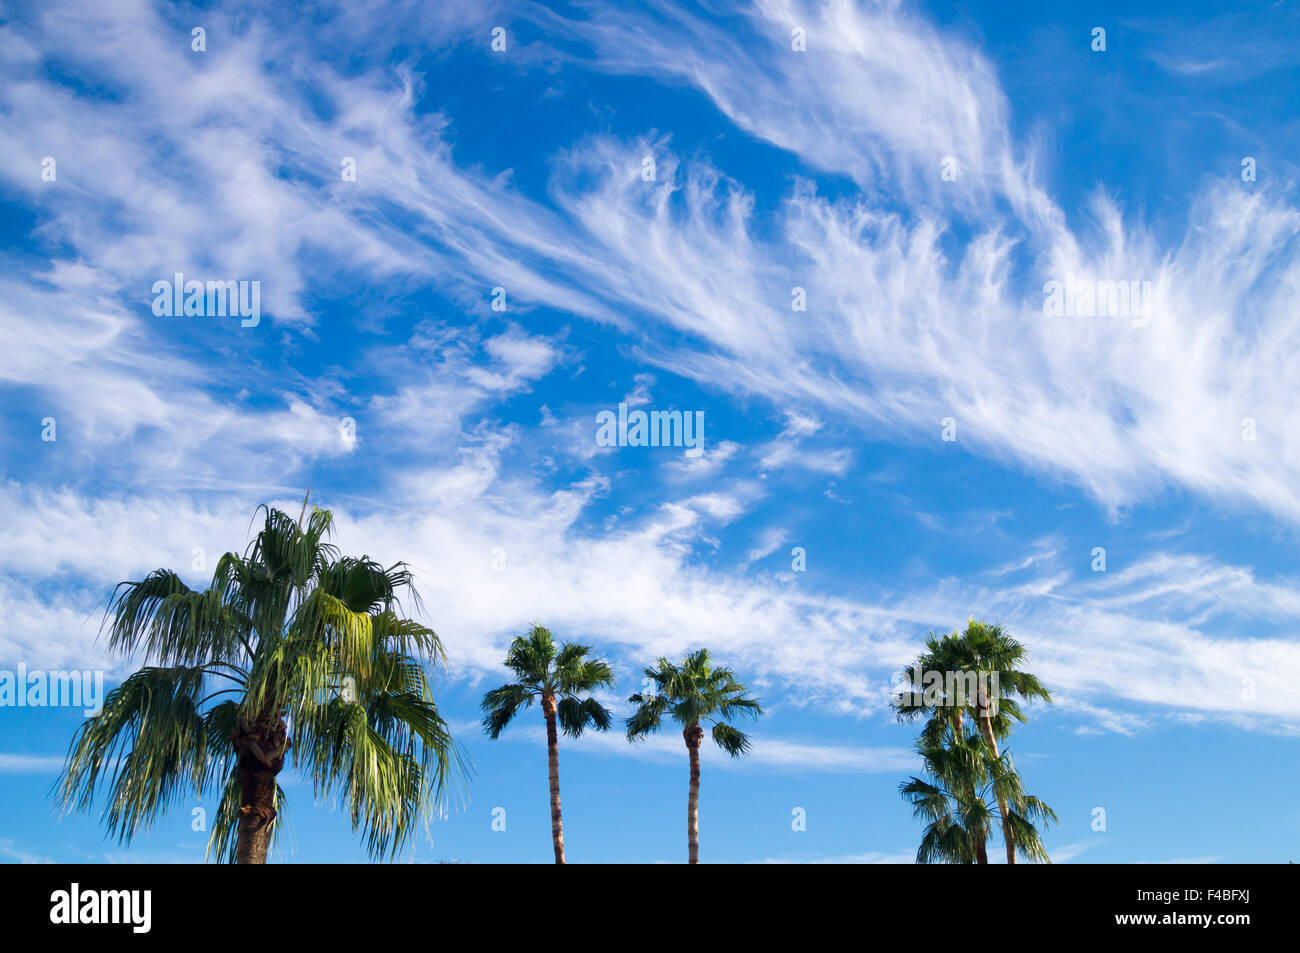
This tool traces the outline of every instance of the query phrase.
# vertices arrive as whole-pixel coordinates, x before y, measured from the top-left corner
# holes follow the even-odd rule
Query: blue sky
[[[1297,11],[1280,3],[1154,5],[1139,16],[1120,4],[889,4],[768,0],[751,5],[440,3],[319,5],[87,3],[8,5],[0,22],[1,407],[3,444],[0,669],[104,669],[111,685],[134,665],[103,655],[95,635],[111,585],[164,565],[201,585],[195,559],[244,548],[256,504],[298,505],[305,490],[336,513],[342,549],[411,564],[452,666],[437,691],[476,768],[466,799],[399,859],[546,862],[551,855],[541,714],[491,743],[477,729],[477,698],[504,680],[504,647],[533,620],[604,651],[620,679],[606,701],[624,716],[641,666],[706,645],[765,701],[752,755],[734,764],[706,745],[700,820],[704,861],[910,861],[920,833],[896,787],[913,769],[911,734],[889,711],[892,680],[930,632],[979,618],[1008,627],[1055,695],[1010,741],[1028,786],[1061,816],[1045,842],[1058,862],[1283,861],[1297,856],[1299,753],[1298,380]],[[561,777],[570,861],[681,861],[687,757],[675,732],[634,747],[615,734],[561,742]],[[104,839],[95,815],[56,819],[47,796],[79,711],[0,708],[0,859],[199,861],[205,839],[182,810],[127,849]],[[260,282],[260,319],[154,315],[152,286],[180,271],[190,278]],[[704,449],[598,446],[596,414],[619,406],[704,413]],[[345,819],[288,776],[288,860],[363,860]],[[1046,282],[1139,282],[1144,313],[1046,314]]]

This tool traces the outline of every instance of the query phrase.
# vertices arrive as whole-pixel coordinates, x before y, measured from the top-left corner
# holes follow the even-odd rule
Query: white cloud
[[[607,533],[579,529],[585,511],[607,490],[596,478],[551,493],[514,478],[503,493],[491,450],[449,470],[413,471],[406,479],[436,489],[409,499],[397,520],[388,509],[361,512],[335,501],[339,545],[386,561],[409,560],[417,573],[430,622],[445,637],[458,678],[496,670],[506,643],[528,620],[541,619],[566,637],[590,640],[610,653],[622,670],[660,655],[679,656],[705,642],[719,660],[734,667],[767,700],[783,698],[833,712],[886,715],[893,674],[914,657],[927,628],[947,629],[971,616],[1002,622],[1031,649],[1030,666],[1059,696],[1059,707],[1085,726],[1132,733],[1166,717],[1205,716],[1255,730],[1300,732],[1300,702],[1289,675],[1300,668],[1300,644],[1287,634],[1211,635],[1212,623],[1225,616],[1266,618],[1297,595],[1285,580],[1257,583],[1235,566],[1205,564],[1237,582],[1231,601],[1189,606],[1190,621],[1178,621],[1170,603],[1138,597],[1124,603],[1097,598],[1092,579],[1076,582],[1056,571],[995,589],[951,579],[873,602],[832,596],[791,584],[790,573],[739,576],[697,563],[693,547],[737,513],[735,500],[688,498]],[[0,640],[0,658],[38,660],[47,667],[96,667],[104,663],[91,643],[111,584],[169,565],[199,585],[204,575],[188,570],[193,546],[204,546],[210,563],[227,548],[242,552],[253,501],[232,495],[199,508],[184,497],[126,497],[111,501],[90,501],[72,493],[9,489],[0,496],[0,515],[19,544],[0,555],[7,614],[27,621]],[[35,595],[27,582],[38,577],[77,581],[54,602]],[[1145,589],[1163,589],[1162,580],[1182,575],[1180,562],[1154,558]],[[505,572],[493,571],[493,550],[505,550]],[[277,504],[290,509],[300,502],[286,497]],[[769,758],[785,757],[774,743]]]
[[[611,6],[578,23],[530,13],[591,46],[597,66],[697,84],[735,123],[818,167],[851,174],[861,193],[832,201],[798,180],[768,230],[754,227],[754,196],[704,161],[679,162],[664,137],[627,143],[595,136],[559,158],[551,210],[519,195],[508,181],[455,165],[440,117],[418,117],[416,78],[373,70],[344,75],[321,62],[316,87],[331,109],[313,109],[299,91],[262,67],[270,44],[286,59],[314,56],[291,37],[216,19],[212,29],[240,35],[195,59],[146,4],[66,4],[30,26],[6,26],[4,50],[17,75],[4,94],[5,181],[48,208],[47,228],[77,250],[49,273],[61,295],[40,291],[4,319],[7,327],[48,326],[44,344],[20,334],[0,373],[46,392],[101,440],[161,431],[146,447],[159,467],[186,468],[192,485],[213,485],[220,471],[195,462],[201,442],[243,457],[250,485],[275,481],[255,466],[256,449],[284,442],[298,461],[348,451],[337,433],[338,408],[258,386],[279,408],[254,412],[211,391],[238,383],[200,372],[193,329],[173,322],[159,348],[157,323],[106,299],[138,300],[151,280],[177,270],[275,278],[264,294],[273,319],[312,334],[311,284],[353,273],[401,287],[427,281],[481,309],[490,287],[505,286],[513,308],[544,304],[633,334],[646,361],[784,407],[796,404],[893,440],[936,441],[941,417],[956,419],[960,446],[1074,482],[1113,510],[1177,485],[1225,502],[1300,520],[1300,439],[1287,424],[1300,357],[1291,329],[1291,302],[1300,283],[1299,214],[1280,193],[1230,180],[1207,188],[1190,211],[1184,236],[1164,241],[1102,194],[1075,230],[1038,184],[1037,156],[1013,143],[1007,105],[990,62],[962,38],[930,26],[899,4],[765,0],[738,33],[656,3],[648,14]],[[1145,328],[1117,318],[1044,318],[1045,279],[1151,280],[1154,315]],[[82,74],[133,95],[90,102],[38,72],[35,46],[68,56]],[[533,376],[553,358],[535,340],[508,353],[503,339],[495,356]],[[838,475],[850,464],[846,450],[803,454],[803,465]],[[433,24],[449,36],[482,20],[460,5]],[[34,171],[45,153],[67,157],[59,183],[41,183]],[[937,180],[937,160],[951,152],[963,170],[956,183]],[[335,161],[345,154],[359,159],[357,182],[336,181]],[[808,312],[790,312],[791,286],[808,289]],[[642,155],[658,157],[657,182],[639,178]],[[792,26],[808,30],[807,53],[788,49]],[[489,388],[516,383],[488,369],[476,381]],[[954,242],[952,216],[969,224],[970,235]],[[1245,417],[1256,420],[1258,441],[1241,439]],[[773,467],[795,459],[787,448],[768,458]],[[797,100],[810,106],[792,113],[775,105]]]
[[[54,774],[59,772],[63,766],[65,760],[61,757],[10,753],[0,752],[0,774]]]
[[[1112,509],[1149,497],[1172,483],[1229,502],[1300,519],[1300,442],[1286,425],[1300,353],[1293,337],[1291,299],[1300,281],[1300,213],[1277,191],[1226,180],[1207,187],[1190,210],[1184,235],[1163,244],[1105,195],[1097,195],[1084,226],[1074,231],[1036,181],[1037,158],[1012,146],[1004,98],[990,64],[963,41],[924,24],[898,4],[771,2],[757,4],[746,33],[656,3],[651,14],[610,7],[566,27],[593,46],[597,66],[696,84],[737,124],[818,166],[851,173],[862,187],[861,198],[830,202],[802,183],[789,195],[781,237],[759,243],[749,222],[754,201],[742,188],[702,162],[679,165],[663,140],[618,145],[597,139],[570,157],[572,165],[603,180],[596,190],[558,196],[585,231],[618,254],[607,288],[713,347],[650,351],[669,368],[783,403],[808,400],[879,433],[937,441],[940,417],[956,418],[960,445],[1070,479]],[[1069,275],[1088,280],[1146,280],[1152,283],[1149,326],[1118,318],[1045,318],[1043,282]],[[636,175],[640,155],[656,154],[662,185],[649,189]],[[938,183],[938,159],[957,153],[963,173],[956,183]],[[973,235],[955,246],[943,212],[967,218]],[[791,316],[788,290],[796,283],[808,290],[809,311]],[[788,50],[792,25],[808,31],[807,53]],[[876,189],[887,183],[907,212],[878,200]],[[1259,441],[1242,441],[1243,417],[1257,420]]]
[[[33,853],[19,845],[12,838],[0,838],[0,855],[10,859],[10,861],[21,864],[50,864],[55,862],[44,855]]]
[[[745,559],[746,563],[753,563],[770,555],[783,545],[788,537],[788,531],[777,527],[769,527],[761,533],[754,547],[747,552]]]

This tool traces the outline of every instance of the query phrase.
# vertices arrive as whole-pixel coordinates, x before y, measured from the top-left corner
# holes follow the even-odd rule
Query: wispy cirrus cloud
[[[657,655],[676,656],[695,648],[702,631],[717,657],[746,670],[763,696],[832,712],[887,717],[895,674],[914,657],[926,629],[946,630],[970,617],[1001,621],[1032,648],[1032,668],[1055,690],[1059,708],[1084,726],[1131,734],[1188,715],[1270,732],[1300,732],[1300,704],[1290,676],[1300,665],[1300,646],[1286,634],[1221,632],[1214,623],[1224,617],[1266,620],[1298,595],[1288,580],[1257,581],[1238,567],[1201,559],[1202,571],[1234,580],[1231,599],[1192,603],[1177,618],[1174,604],[1145,594],[1167,590],[1186,576],[1183,558],[1152,558],[1121,585],[1130,598],[1097,599],[1097,584],[1050,567],[985,586],[953,578],[874,599],[850,598],[798,586],[791,571],[732,573],[724,567],[704,569],[695,561],[693,545],[744,510],[738,502],[687,497],[618,529],[583,530],[583,514],[607,491],[603,481],[587,481],[553,492],[515,480],[507,503],[496,491],[500,462],[494,451],[484,448],[475,459],[441,472],[422,470],[419,482],[435,489],[399,521],[388,512],[333,502],[341,544],[385,561],[407,559],[418,574],[430,624],[445,634],[455,673],[462,678],[497,672],[505,645],[526,619],[541,618],[575,638],[599,638],[624,670]],[[0,514],[24,545],[0,563],[9,611],[30,622],[0,639],[0,659],[40,659],[47,668],[105,664],[92,642],[104,596],[114,582],[162,566],[174,566],[199,586],[205,574],[184,570],[196,545],[214,554],[242,547],[253,499],[232,496],[200,509],[181,497],[137,497],[103,501],[12,488],[0,498]],[[54,603],[22,587],[32,574],[77,581]],[[764,757],[776,765],[796,751],[805,767],[812,764],[798,744],[773,741]]]
[[[775,230],[756,234],[751,193],[706,161],[675,158],[665,138],[628,142],[595,135],[559,159],[553,209],[454,161],[440,121],[417,115],[418,84],[400,74],[322,75],[318,89],[331,108],[314,109],[300,86],[269,74],[257,60],[270,37],[252,26],[199,61],[147,4],[125,4],[107,14],[61,7],[24,32],[9,27],[8,62],[24,76],[10,88],[7,142],[15,156],[8,183],[32,196],[44,187],[35,174],[43,150],[74,157],[61,179],[75,188],[44,189],[57,227],[92,270],[95,287],[127,298],[176,268],[277,276],[266,297],[277,321],[311,327],[305,282],[335,266],[400,282],[430,276],[454,296],[476,296],[499,284],[521,305],[542,304],[631,332],[643,357],[679,373],[776,403],[799,402],[893,440],[934,441],[941,418],[954,418],[961,446],[1074,482],[1107,507],[1121,508],[1174,485],[1229,503],[1300,519],[1300,445],[1284,422],[1299,355],[1290,334],[1290,293],[1300,282],[1299,215],[1281,188],[1222,182],[1209,186],[1190,210],[1182,241],[1165,244],[1108,196],[1096,197],[1090,224],[1072,230],[1037,179],[1032,153],[1015,145],[995,72],[974,48],[893,4],[772,2],[730,27],[655,4],[647,14],[606,8],[584,20],[552,24],[590,47],[596,67],[694,83],[737,125],[814,165],[852,174],[859,193],[834,199],[802,180],[788,193]],[[1044,281],[1066,277],[1152,282],[1149,323],[1136,327],[1122,318],[1047,318],[1042,313]],[[268,447],[287,435],[300,443],[303,459],[339,450],[320,396],[288,395],[280,419],[228,428]],[[160,385],[133,399],[131,374],[96,363],[97,406],[118,407],[117,428],[142,426],[186,388]],[[130,99],[92,99],[39,75],[34,42],[69,50],[67,69],[132,92]],[[125,358],[147,353],[137,324],[101,306],[94,317]],[[955,183],[938,180],[938,163],[951,140],[966,144]],[[238,210],[215,243],[206,208]],[[78,407],[90,403],[46,372],[41,383]],[[359,158],[357,182],[334,182],[343,155]],[[81,163],[110,170],[86,193]],[[53,366],[48,360],[9,372],[15,383]],[[657,183],[639,177],[645,154],[659,158]],[[788,49],[794,26],[808,29],[807,52]],[[790,311],[793,286],[808,291],[808,311]],[[181,143],[162,120],[204,134]],[[59,312],[86,313],[85,289]],[[814,105],[790,115],[773,105],[794,100]],[[242,158],[231,167],[214,166],[230,149]],[[969,219],[961,230],[946,224],[946,211]],[[885,183],[909,208],[881,199]],[[655,319],[632,326],[628,311]],[[130,218],[113,214],[130,197]],[[1257,439],[1242,439],[1248,417]]]
[[[42,854],[33,852],[23,847],[10,838],[0,838],[0,855],[6,858],[11,862],[22,864],[48,864],[55,862]]]
[[[9,774],[57,774],[64,765],[64,758],[60,756],[50,756],[0,752],[0,773]]]

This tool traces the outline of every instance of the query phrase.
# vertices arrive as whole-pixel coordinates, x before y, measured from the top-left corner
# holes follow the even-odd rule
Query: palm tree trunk
[[[1007,863],[1012,865],[1016,864],[1015,842],[1010,823],[1007,804],[1004,798],[1000,793],[997,798],[1001,817],[1001,823],[1004,839]],[[991,716],[987,707],[981,709],[980,715],[977,719],[984,737],[995,759],[999,756],[998,746],[992,727]]]
[[[558,767],[558,739],[556,721],[556,704],[553,694],[543,694],[542,705],[546,720],[547,733],[549,780],[553,845],[556,864],[566,864],[565,860]]]
[[[275,809],[277,776],[283,766],[284,756],[290,745],[285,723],[276,716],[253,726],[243,726],[230,737],[237,752],[237,769],[241,790],[235,860],[237,864],[265,864],[277,813]]]
[[[683,733],[689,756],[690,768],[687,827],[688,833],[688,864],[698,864],[699,847],[698,842],[699,827],[698,820],[698,807],[700,776],[699,747],[703,736],[703,729],[697,724],[686,728]]]
[[[256,770],[240,774],[241,792],[236,849],[236,864],[266,864],[276,812],[274,807],[276,782],[274,773],[268,770]]]

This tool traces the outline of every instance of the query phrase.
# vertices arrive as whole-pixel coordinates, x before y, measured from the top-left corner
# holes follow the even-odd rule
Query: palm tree
[[[228,552],[218,561],[209,587],[193,591],[173,572],[163,569],[116,587],[105,616],[110,649],[150,661],[108,694],[102,712],[81,725],[72,741],[56,796],[67,810],[87,810],[102,786],[108,788],[104,819],[108,832],[125,843],[193,791],[201,798],[214,791],[220,797],[207,855],[239,863],[265,863],[282,815],[284,794],[276,779],[287,760],[311,777],[317,798],[341,799],[372,857],[391,856],[408,840],[427,801],[441,802],[447,789],[465,770],[462,754],[433,700],[425,666],[444,662],[442,643],[432,630],[404,616],[399,597],[405,593],[419,604],[405,563],[385,568],[367,557],[345,557],[325,541],[332,527],[332,513],[314,507],[304,526],[307,500],[298,520],[263,505],[264,524],[242,557]]]
[[[1006,753],[994,758],[982,735],[976,732],[954,734],[955,720],[931,719],[916,745],[929,781],[914,777],[900,786],[901,795],[912,804],[915,816],[928,820],[917,855],[917,863],[988,863],[986,842],[995,823],[1014,832],[1017,850],[1029,861],[1050,863],[1038,827],[1058,820],[1052,809],[1036,797],[1024,793],[1020,778]],[[990,792],[1000,807],[996,813],[987,805]]]
[[[926,651],[916,661],[907,676],[907,690],[899,702],[899,720],[910,720],[923,714],[952,720],[956,734],[960,737],[967,714],[972,718],[995,760],[999,757],[999,740],[1008,737],[1014,723],[1027,721],[1019,702],[1037,699],[1051,703],[1051,694],[1037,677],[1018,668],[1027,655],[1023,645],[1006,634],[1001,625],[988,625],[971,619],[963,632],[954,631],[940,638],[931,633],[926,640]],[[962,690],[962,680],[944,686],[934,703],[927,702],[918,679],[926,672],[961,673],[995,677],[977,677],[975,693]],[[1000,799],[999,806],[1007,863],[1016,864],[1016,809]]]
[[[580,696],[597,688],[612,685],[614,680],[610,666],[603,660],[586,658],[592,649],[585,645],[566,643],[557,651],[550,631],[534,623],[527,635],[514,638],[504,664],[518,676],[518,681],[487,692],[482,699],[483,728],[494,741],[521,708],[531,707],[535,698],[540,700],[546,723],[553,845],[556,864],[565,863],[558,767],[557,719],[564,733],[574,738],[579,737],[588,724],[603,732],[610,726],[612,713],[593,698]]]
[[[735,714],[755,718],[763,712],[759,702],[747,696],[747,688],[736,681],[731,669],[712,667],[706,648],[687,656],[679,668],[661,657],[654,668],[644,668],[644,675],[655,684],[655,692],[630,695],[629,702],[639,706],[626,722],[628,740],[636,740],[658,730],[665,714],[682,726],[690,767],[688,803],[688,857],[691,864],[698,864],[698,802],[700,775],[699,747],[703,737],[701,722],[710,722],[713,741],[733,758],[742,755],[751,747],[748,736],[728,722]]]

